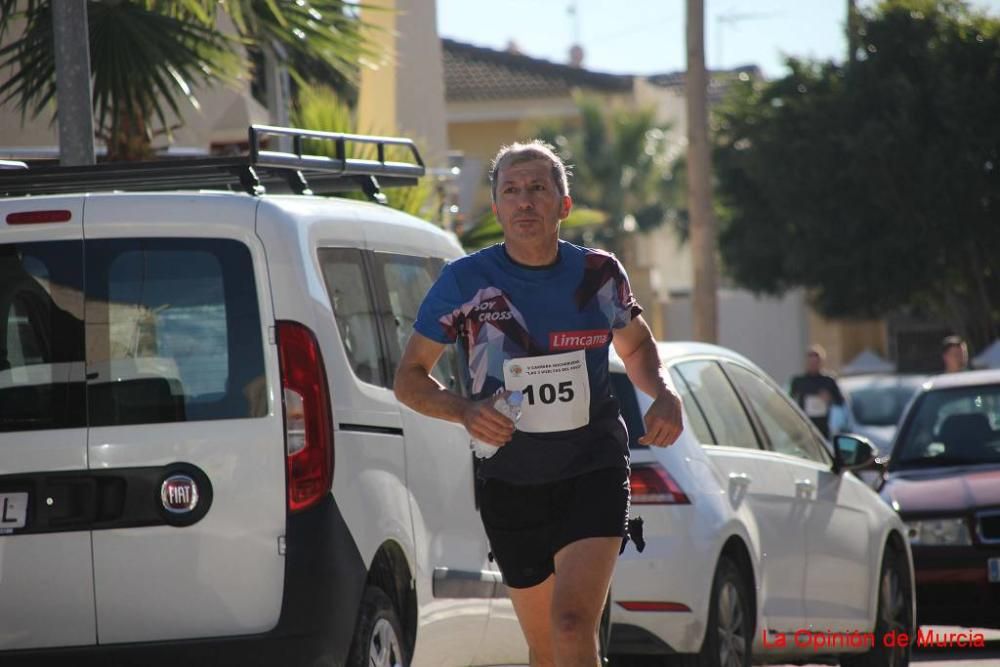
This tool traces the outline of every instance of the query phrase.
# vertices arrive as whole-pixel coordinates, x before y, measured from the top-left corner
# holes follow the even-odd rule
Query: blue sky
[[[439,35],[490,48],[503,48],[513,39],[524,54],[564,63],[577,30],[585,52],[584,66],[595,71],[640,74],[682,70],[685,65],[684,0],[505,0],[437,0]],[[755,64],[761,66],[767,76],[779,76],[784,72],[783,55],[841,60],[846,47],[843,29],[847,0],[705,0],[706,55],[710,68]],[[977,0],[971,4],[1000,16],[1000,0]],[[572,3],[577,6],[576,23],[567,10]],[[871,4],[860,0],[859,5]]]

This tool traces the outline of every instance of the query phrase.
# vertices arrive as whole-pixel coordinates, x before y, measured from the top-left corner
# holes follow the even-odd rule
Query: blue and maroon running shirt
[[[530,267],[513,262],[501,243],[448,263],[422,303],[414,327],[421,335],[444,344],[459,342],[467,362],[467,384],[474,400],[490,396],[505,386],[505,361],[508,373],[539,367],[539,360],[532,366],[516,360],[552,355],[554,359],[585,358],[589,389],[589,423],[574,429],[548,432],[516,431],[511,441],[494,456],[481,462],[480,476],[520,484],[536,484],[564,479],[597,469],[628,466],[628,438],[609,384],[608,351],[614,329],[622,328],[643,311],[633,296],[624,268],[612,254],[559,241],[557,261],[546,267]],[[579,402],[582,392],[573,392],[571,382],[555,382],[551,385],[528,388],[525,399],[549,410],[560,409],[560,400],[570,398]],[[574,377],[555,375],[556,380]],[[585,407],[581,421],[587,421]]]

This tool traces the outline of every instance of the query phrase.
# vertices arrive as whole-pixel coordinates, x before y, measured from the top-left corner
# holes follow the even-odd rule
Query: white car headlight
[[[907,528],[907,534],[911,545],[928,546],[959,546],[971,544],[971,536],[964,519],[958,518],[944,518],[940,519],[928,519],[906,522]]]

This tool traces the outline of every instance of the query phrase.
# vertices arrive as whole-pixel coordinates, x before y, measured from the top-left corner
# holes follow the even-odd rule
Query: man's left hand
[[[644,418],[646,433],[638,439],[639,444],[666,447],[671,445],[677,440],[683,429],[681,400],[675,392],[667,390],[657,397],[646,413]]]

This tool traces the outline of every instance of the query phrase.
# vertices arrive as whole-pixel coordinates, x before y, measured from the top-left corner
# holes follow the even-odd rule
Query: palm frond
[[[38,11],[42,5],[47,5],[50,0],[0,0],[0,43],[3,43],[3,37],[12,24],[25,17],[29,17]]]
[[[293,122],[296,126],[321,131],[344,133],[371,133],[369,128],[358,128],[350,107],[333,90],[323,85],[300,91],[297,105],[292,115]],[[387,188],[384,193],[391,207],[428,220],[434,219],[436,211],[429,210],[434,196],[434,183],[428,176],[419,180],[416,186],[393,188]],[[365,159],[376,159],[377,148],[373,145],[346,143],[347,157]],[[333,144],[326,141],[306,140],[303,144],[303,151],[312,154],[333,156]],[[410,156],[407,150],[390,145],[386,149],[385,160],[409,160]]]
[[[235,82],[242,63],[226,38],[189,15],[174,15],[158,12],[145,3],[136,2],[90,3],[89,20],[91,31],[91,53],[94,88],[95,123],[101,132],[115,132],[122,118],[146,117],[152,113],[163,129],[168,129],[167,111],[180,115],[179,100],[184,99],[197,107],[192,87],[198,83]]]
[[[55,95],[55,51],[53,47],[53,33],[51,7],[47,2],[29,2],[27,7],[18,15],[26,21],[23,33],[0,50],[0,70],[9,69],[12,73],[10,77],[0,88],[0,105],[14,102],[20,112],[23,123],[29,115],[37,116]],[[1,32],[6,26],[0,25]]]
[[[318,80],[337,79],[356,80],[360,59],[377,57],[379,51],[367,34],[379,28],[360,19],[359,11],[389,11],[382,8],[356,3],[349,0],[303,0],[295,2],[278,2],[274,0],[223,0],[221,7],[233,20],[241,37],[249,44],[261,48],[279,45],[286,55],[287,63],[295,74],[308,79],[298,70],[307,68]]]

